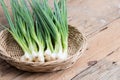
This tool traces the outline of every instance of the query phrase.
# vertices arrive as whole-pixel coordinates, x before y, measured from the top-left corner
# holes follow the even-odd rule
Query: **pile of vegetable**
[[[50,6],[49,7],[48,0],[27,0],[27,3],[26,0],[10,0],[12,12],[12,19],[5,4],[4,0],[0,0],[1,5],[4,11],[6,17],[8,21],[10,28],[8,29],[7,27],[7,29],[11,34],[16,41],[20,46],[24,52],[24,55],[22,56],[20,60],[22,61],[35,62],[42,62],[51,61],[59,59],[66,59],[68,56],[68,50],[67,52],[68,46],[68,28],[67,17],[66,0],[54,0],[54,6],[53,10]]]

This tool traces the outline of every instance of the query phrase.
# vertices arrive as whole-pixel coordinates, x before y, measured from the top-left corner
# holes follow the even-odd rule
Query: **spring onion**
[[[68,30],[67,15],[66,0],[58,0],[60,1],[54,0],[54,9],[51,9],[51,8],[48,3],[48,0],[28,0],[29,3],[28,3],[24,0],[9,0],[11,1],[11,5],[13,17],[13,20],[12,20],[4,2],[4,0],[0,0],[0,2],[3,8],[4,12],[9,24],[10,28],[10,29],[7,30],[12,34],[13,37],[17,42],[20,46],[24,52],[24,54],[21,58],[20,60],[22,61],[37,62],[41,62],[50,61],[58,59],[66,59],[68,55],[68,50],[67,52],[68,46]],[[30,5],[30,7],[27,6]],[[31,6],[31,10],[30,8]]]

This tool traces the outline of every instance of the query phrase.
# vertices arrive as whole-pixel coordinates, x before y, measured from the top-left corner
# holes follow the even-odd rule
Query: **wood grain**
[[[69,79],[76,80],[117,80],[120,78],[119,75],[120,66],[119,65],[119,59],[120,55],[118,55],[120,50],[119,51],[120,43],[120,18],[119,20],[120,14],[120,0],[95,0],[68,0],[68,16],[69,24],[73,25],[83,32],[87,36],[88,40],[88,48],[85,53],[77,62],[72,68],[62,71],[50,73],[32,73],[21,71],[13,67],[8,64],[3,60],[0,59],[0,79],[3,80],[71,80]],[[8,24],[7,23],[4,16],[2,11],[0,7],[0,23],[4,24]],[[6,0],[7,2],[5,3],[10,3],[8,2],[10,1]],[[89,62],[93,61],[92,62],[92,63]]]
[[[118,18],[120,17],[120,0],[96,0],[98,1],[94,0],[71,0],[69,1],[68,2],[68,9],[69,19],[69,23],[77,27],[86,34],[87,37],[90,37],[97,33],[102,29],[106,26],[104,25],[106,25],[112,22]]]
[[[111,55],[107,56],[102,59],[98,61],[98,63],[93,66],[90,67],[81,73],[77,76],[72,79],[73,80],[119,80],[120,78],[119,73],[120,75],[120,55],[118,55],[120,52],[120,48],[119,48],[115,50]]]

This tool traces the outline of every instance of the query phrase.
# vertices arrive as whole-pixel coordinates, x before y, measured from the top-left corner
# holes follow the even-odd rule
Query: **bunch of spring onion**
[[[29,3],[28,3],[24,0],[10,0],[11,2],[11,6],[12,10],[13,20],[12,20],[4,2],[4,0],[0,0],[0,2],[3,8],[4,12],[9,24],[10,28],[11,29],[7,29],[12,35],[13,37],[17,42],[20,46],[24,52],[24,54],[21,58],[20,60],[22,61],[37,62],[41,62],[50,61],[58,59],[66,59],[68,55],[67,48],[68,50],[68,28],[67,17],[66,0],[58,0],[60,1],[54,0],[54,9],[51,9],[51,8],[48,3],[48,0],[28,0]],[[30,5],[30,7],[27,6]]]

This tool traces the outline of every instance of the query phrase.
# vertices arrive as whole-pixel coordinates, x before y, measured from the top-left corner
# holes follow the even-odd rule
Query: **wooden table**
[[[73,25],[83,32],[86,36],[87,37],[88,47],[84,54],[81,57],[74,65],[74,66],[66,70],[50,73],[31,73],[22,71],[15,68],[6,63],[4,60],[0,59],[0,80],[120,80],[120,0],[68,0],[68,11],[69,17],[68,15],[69,24]],[[8,24],[7,23],[4,16],[2,11],[0,7],[0,22],[4,24]],[[5,0],[7,1],[9,0]]]

